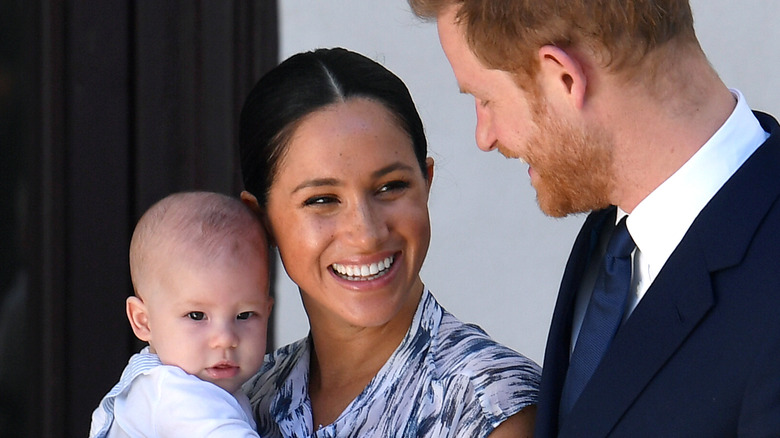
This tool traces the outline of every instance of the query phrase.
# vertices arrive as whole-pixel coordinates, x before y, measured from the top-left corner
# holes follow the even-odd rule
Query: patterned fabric
[[[243,387],[250,399],[261,436],[270,437],[485,437],[506,419],[529,405],[536,404],[541,369],[533,361],[508,348],[498,344],[477,326],[462,323],[441,307],[430,292],[425,290],[409,331],[397,349],[363,391],[332,424],[316,429],[312,425],[311,405],[307,390],[311,340],[306,338],[284,347],[267,356],[260,372]]]
[[[146,437],[195,437],[258,438],[248,399],[244,393],[231,394],[218,386],[188,374],[178,367],[163,365],[156,354],[150,353],[148,347],[132,356],[119,381],[103,399],[93,414],[89,438]]]

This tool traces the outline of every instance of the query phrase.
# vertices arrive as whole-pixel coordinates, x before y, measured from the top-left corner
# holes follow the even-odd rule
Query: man
[[[740,92],[728,89],[710,66],[695,36],[689,1],[685,0],[570,0],[408,0],[417,16],[436,19],[440,40],[462,92],[475,96],[477,113],[477,146],[526,161],[541,210],[555,217],[581,212],[590,213],[575,243],[560,288],[547,343],[536,425],[537,437],[569,437],[780,436],[780,269],[780,128],[773,117],[750,110]],[[593,328],[607,321],[603,297],[622,281],[625,291],[611,308],[619,310],[612,329]],[[627,243],[625,255],[613,255],[613,231]]]

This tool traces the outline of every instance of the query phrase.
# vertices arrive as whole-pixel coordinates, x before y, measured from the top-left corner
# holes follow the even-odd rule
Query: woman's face
[[[430,181],[423,176],[414,154],[410,138],[384,106],[368,99],[353,99],[326,107],[309,115],[299,126],[291,139],[269,192],[267,207],[269,226],[288,275],[301,289],[305,306],[313,325],[319,321],[329,321],[356,327],[380,327],[394,322],[408,313],[401,310],[415,308],[423,287],[419,273],[429,245],[430,227],[427,204]],[[428,172],[432,177],[432,160]]]

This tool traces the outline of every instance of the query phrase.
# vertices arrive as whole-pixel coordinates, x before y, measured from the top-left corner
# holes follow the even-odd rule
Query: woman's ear
[[[132,296],[127,298],[126,303],[126,311],[129,322],[136,337],[141,340],[147,342],[151,341],[151,331],[148,312],[144,302],[138,296]]]
[[[266,235],[270,246],[274,247],[276,246],[271,227],[266,213],[260,206],[256,196],[245,190],[240,193],[240,200],[257,215],[266,231]]]
[[[545,45],[539,49],[538,55],[540,66],[540,81],[548,100],[562,99],[576,109],[583,109],[588,82],[583,66],[579,59],[565,50],[553,45]]]

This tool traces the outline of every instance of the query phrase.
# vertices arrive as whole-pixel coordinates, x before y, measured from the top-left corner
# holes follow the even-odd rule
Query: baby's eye
[[[187,314],[187,316],[191,319],[196,321],[200,321],[204,319],[206,317],[205,316],[204,312],[195,311]]]
[[[243,312],[238,314],[237,317],[238,320],[246,320],[255,315],[255,312],[249,311],[245,312]]]

